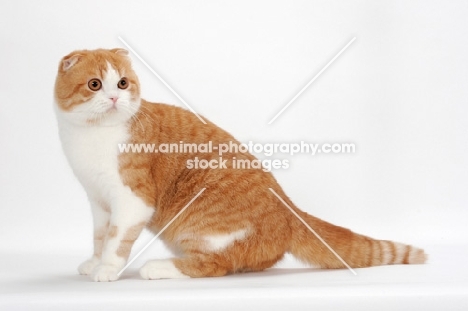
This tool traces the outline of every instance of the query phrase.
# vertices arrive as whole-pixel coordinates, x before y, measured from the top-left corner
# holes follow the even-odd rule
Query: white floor
[[[0,310],[109,310],[289,310],[468,310],[468,269],[466,263],[468,252],[467,245],[424,246],[431,257],[427,265],[377,267],[357,270],[357,277],[347,270],[319,270],[307,268],[288,258],[277,267],[260,273],[251,273],[217,278],[147,281],[140,279],[136,269],[128,269],[119,281],[111,283],[92,283],[89,278],[75,274],[76,267],[83,258],[82,254],[76,255],[58,255],[34,253],[28,254],[0,253]]]

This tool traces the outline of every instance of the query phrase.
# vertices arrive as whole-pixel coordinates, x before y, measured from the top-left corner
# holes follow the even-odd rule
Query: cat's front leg
[[[102,253],[103,243],[109,226],[110,216],[110,211],[109,206],[99,201],[94,199],[90,199],[90,203],[93,216],[93,245],[94,249],[93,254],[90,258],[82,263],[78,268],[79,273],[83,275],[90,275],[94,269],[100,262]]]
[[[93,270],[92,275],[93,280],[101,282],[114,281],[118,279],[118,274],[125,265],[135,240],[136,240],[147,223],[150,219],[154,210],[144,204],[142,200],[132,194],[121,198],[111,205],[111,215],[110,222],[103,245],[101,260],[98,266]]]

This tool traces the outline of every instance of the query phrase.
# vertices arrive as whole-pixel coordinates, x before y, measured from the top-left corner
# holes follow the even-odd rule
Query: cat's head
[[[59,116],[74,124],[81,125],[116,125],[129,120],[140,107],[140,88],[138,79],[131,66],[127,51],[123,49],[113,49],[109,50],[99,49],[97,50],[81,50],[72,52],[63,58],[59,65],[55,86],[55,94],[56,110]]]

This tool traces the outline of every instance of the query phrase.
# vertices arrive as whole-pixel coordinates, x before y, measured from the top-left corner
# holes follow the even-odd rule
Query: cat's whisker
[[[121,109],[128,113],[130,113],[129,114],[131,118],[132,119],[139,122],[142,132],[144,132],[144,127],[141,121],[138,117],[136,113],[134,108],[133,110],[131,106],[127,106],[123,105],[125,106],[121,106]]]
[[[144,128],[143,124],[139,118],[138,116],[134,115],[132,115],[132,117],[133,119],[138,121],[140,125],[140,127],[142,131],[143,132],[144,132]]]
[[[153,118],[148,114],[141,110],[138,112],[147,119],[146,120],[150,122],[151,123],[156,123],[154,118]]]
[[[144,116],[150,121],[154,121],[153,119],[149,117],[146,113],[142,111],[143,106],[141,106],[139,107],[130,105],[124,108],[128,109],[126,110],[132,115],[132,119],[134,116],[141,124],[141,121],[139,117],[137,116],[140,115],[140,114]],[[142,125],[142,129],[144,130],[144,128]]]
[[[147,107],[143,105],[141,105],[139,111],[139,112],[147,118],[147,120],[152,121],[154,123],[156,123],[157,120],[151,116],[152,112]],[[144,110],[148,111],[148,113],[147,114]]]

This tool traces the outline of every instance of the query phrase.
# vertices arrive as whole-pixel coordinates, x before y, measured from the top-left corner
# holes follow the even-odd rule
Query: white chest
[[[61,127],[60,132],[64,152],[76,176],[89,194],[104,197],[111,195],[113,189],[117,189],[123,186],[120,176],[118,158],[119,154],[118,143],[124,143],[128,140],[129,136],[128,130],[126,125],[108,127]]]

